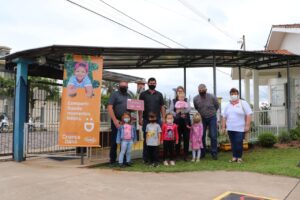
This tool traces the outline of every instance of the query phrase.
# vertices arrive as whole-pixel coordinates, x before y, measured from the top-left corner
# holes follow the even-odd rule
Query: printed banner
[[[103,61],[102,57],[96,56],[73,55],[69,54],[65,55],[63,89],[61,105],[61,113],[59,135],[59,146],[70,146],[85,147],[100,146],[99,136],[100,132],[100,115],[101,93],[101,89],[100,85],[102,78]]]

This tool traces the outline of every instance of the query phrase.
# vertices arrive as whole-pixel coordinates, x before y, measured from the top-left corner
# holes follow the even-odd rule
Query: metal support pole
[[[81,161],[81,165],[84,165],[84,147],[80,147],[80,151]]]
[[[185,65],[183,69],[184,75],[184,91],[186,95],[186,68]]]
[[[287,119],[288,131],[290,131],[292,125],[291,124],[291,93],[290,89],[291,91],[290,75],[290,69],[289,60],[287,60],[287,103],[286,101],[287,105]]]
[[[242,96],[242,92],[241,79],[241,67],[240,66],[238,67],[239,73],[239,95],[241,99]]]
[[[214,95],[217,96],[217,89],[216,86],[217,88],[216,81],[216,62],[215,55],[213,55],[213,87]]]
[[[13,147],[13,158],[15,161],[20,162],[25,160],[24,151],[24,125],[26,121],[26,112],[27,86],[28,64],[30,64],[31,63],[27,60],[21,59],[16,59],[15,62],[17,62],[16,86],[15,91],[15,110],[14,121],[13,140],[14,138]]]

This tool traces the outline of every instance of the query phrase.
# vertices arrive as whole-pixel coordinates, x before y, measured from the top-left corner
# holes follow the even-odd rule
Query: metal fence
[[[259,135],[263,133],[268,132],[272,133],[276,136],[278,136],[281,132],[286,131],[287,131],[288,127],[287,124],[287,110],[284,108],[276,108],[276,107],[269,110],[256,111],[253,113],[251,126],[250,141],[256,141]]]
[[[1,83],[0,94],[0,159],[7,159],[12,158],[13,148],[13,128],[14,106],[14,94],[15,74],[13,73],[4,72],[0,72]]]

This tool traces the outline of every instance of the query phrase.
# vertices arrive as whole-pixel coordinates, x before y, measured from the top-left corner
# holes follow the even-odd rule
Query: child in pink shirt
[[[195,113],[193,117],[193,123],[190,129],[190,141],[192,152],[192,162],[199,162],[200,160],[201,152],[201,148],[203,148],[202,135],[203,137],[203,127],[201,117],[199,113]],[[197,155],[197,159],[196,157]]]

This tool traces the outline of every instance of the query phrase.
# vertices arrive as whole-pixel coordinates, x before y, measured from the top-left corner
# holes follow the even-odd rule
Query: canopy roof
[[[16,64],[14,59],[26,59],[31,61],[28,72],[32,76],[37,76],[60,79],[63,79],[63,71],[64,55],[69,53],[73,54],[88,55],[101,55],[104,59],[104,69],[144,69],[167,68],[176,68],[215,67],[240,67],[260,70],[267,69],[293,67],[300,66],[300,56],[296,55],[279,54],[272,52],[245,51],[231,50],[199,49],[183,49],[149,48],[106,47],[79,46],[53,45],[39,48],[31,49],[14,53],[6,56],[6,69],[12,69]]]

